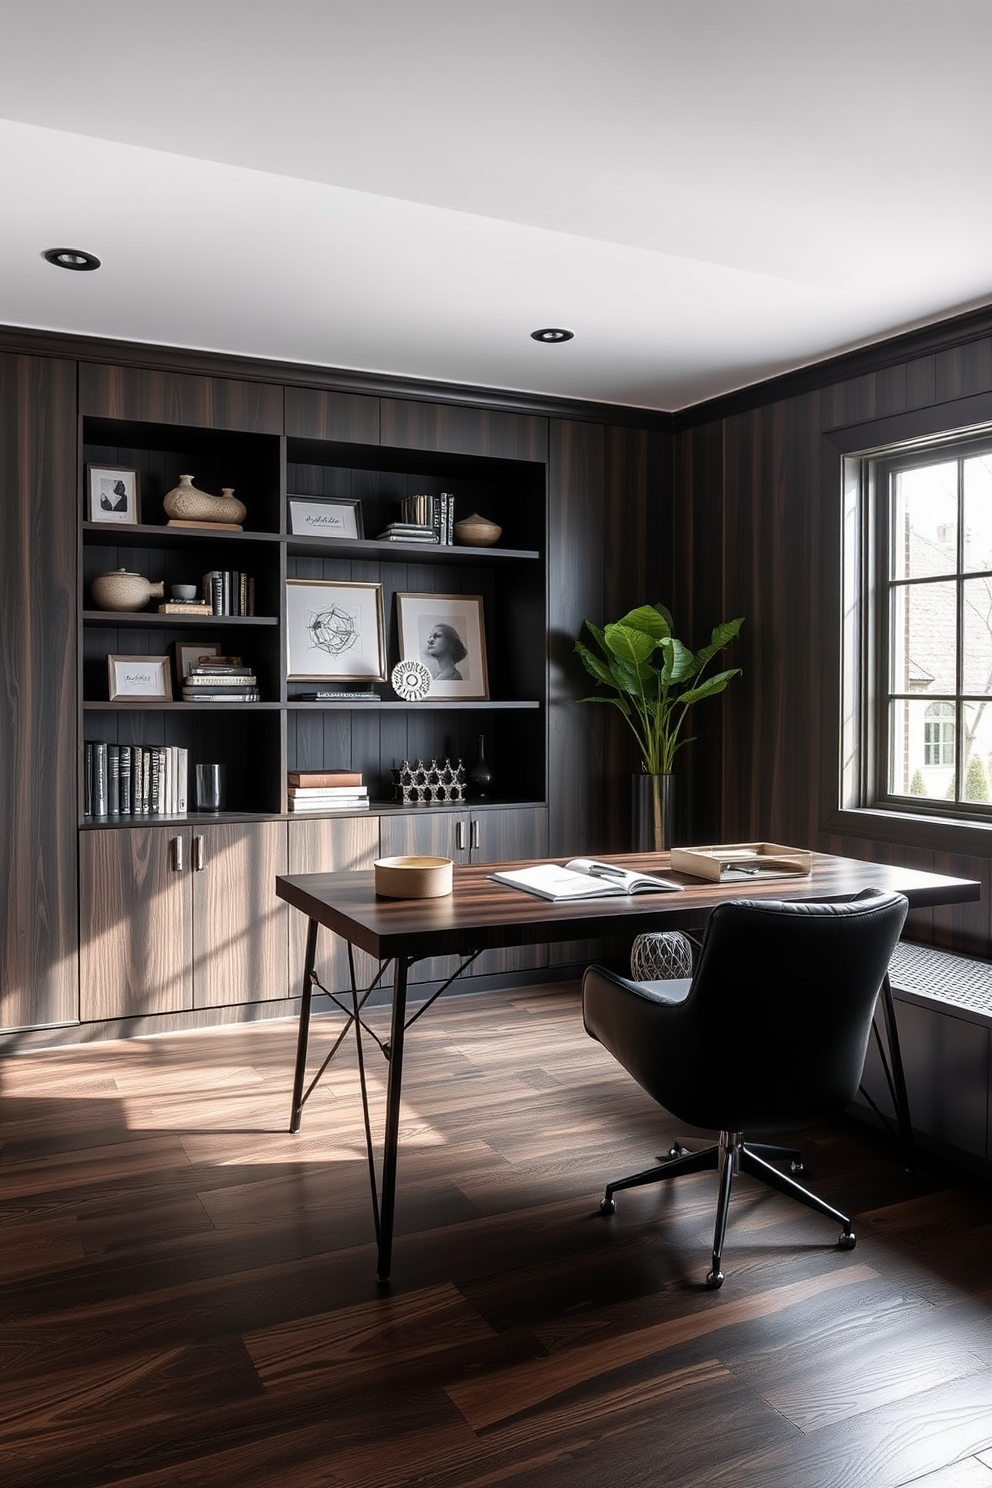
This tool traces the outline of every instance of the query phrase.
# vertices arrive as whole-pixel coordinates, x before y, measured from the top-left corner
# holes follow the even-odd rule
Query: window
[[[864,457],[860,460],[861,518],[858,534],[863,600],[858,633],[862,682],[860,712],[861,805],[960,818],[992,815],[992,442],[989,437]]]

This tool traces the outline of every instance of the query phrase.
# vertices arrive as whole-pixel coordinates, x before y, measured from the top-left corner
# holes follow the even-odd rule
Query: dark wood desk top
[[[982,896],[978,881],[815,853],[810,877],[738,885],[714,884],[670,872],[668,854],[616,855],[605,859],[683,883],[684,892],[621,896],[558,904],[491,881],[490,875],[499,864],[455,868],[452,895],[430,900],[390,900],[375,896],[373,872],[315,873],[277,877],[277,896],[382,961],[401,954],[414,958],[517,945],[538,944],[699,924],[718,903],[733,899],[825,899],[850,896],[869,886],[904,893],[914,908],[977,900]]]

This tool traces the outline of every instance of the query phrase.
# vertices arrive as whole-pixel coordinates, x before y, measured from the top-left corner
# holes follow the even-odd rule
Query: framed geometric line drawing
[[[385,680],[385,652],[381,584],[301,579],[286,579],[287,677],[289,681],[322,680]]]

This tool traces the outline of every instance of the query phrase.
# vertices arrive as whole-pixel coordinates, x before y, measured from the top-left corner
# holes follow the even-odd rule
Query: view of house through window
[[[992,811],[992,447],[970,444],[957,453],[947,450],[884,461],[877,466],[876,489],[884,504],[885,541],[879,547],[888,557],[883,600],[876,618],[880,675],[887,671],[887,718],[878,720],[879,794],[980,810],[983,803]]]

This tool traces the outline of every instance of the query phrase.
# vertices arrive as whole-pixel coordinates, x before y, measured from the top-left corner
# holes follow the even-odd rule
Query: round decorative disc
[[[391,685],[398,696],[405,701],[415,701],[425,699],[430,691],[432,678],[428,667],[418,660],[402,660],[393,669],[391,675]]]

